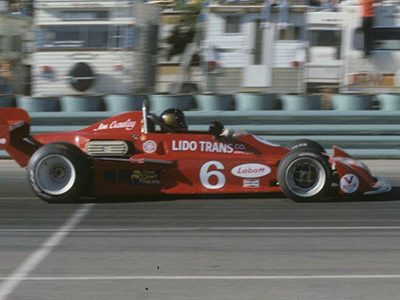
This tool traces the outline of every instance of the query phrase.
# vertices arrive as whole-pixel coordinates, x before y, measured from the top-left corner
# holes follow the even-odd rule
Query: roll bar
[[[143,131],[146,135],[149,131],[148,119],[149,113],[149,104],[148,100],[144,100],[142,104],[143,122]]]

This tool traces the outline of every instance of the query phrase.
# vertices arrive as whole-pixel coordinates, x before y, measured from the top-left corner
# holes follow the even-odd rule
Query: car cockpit
[[[180,109],[174,108],[170,108],[164,111],[158,116],[154,114],[149,112],[149,105],[147,100],[145,100],[142,107],[143,117],[143,129],[144,133],[151,133],[156,131],[157,124],[161,129],[162,132],[172,133],[211,134],[216,138],[223,136],[227,137],[228,134],[232,135],[234,133],[230,130],[225,130],[223,124],[217,121],[213,121],[210,126],[208,131],[189,131],[185,115]]]

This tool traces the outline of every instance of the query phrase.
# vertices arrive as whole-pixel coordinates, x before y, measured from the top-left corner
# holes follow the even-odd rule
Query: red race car
[[[286,147],[273,144],[247,132],[234,132],[227,130],[218,122],[213,122],[208,131],[189,131],[183,112],[177,109],[168,109],[159,116],[151,114],[145,101],[142,112],[127,112],[105,120],[78,131],[30,135],[30,119],[26,111],[16,108],[0,108],[0,148],[5,149],[14,160],[22,167],[27,167],[30,185],[39,197],[48,202],[69,202],[78,200],[84,196],[117,196],[171,194],[224,194],[282,192],[288,197],[297,201],[319,199],[332,189],[341,195],[374,194],[390,191],[390,185],[384,178],[372,176],[370,171],[362,162],[355,160],[337,147],[333,147],[333,155],[329,157],[318,143],[308,140],[299,140]]]

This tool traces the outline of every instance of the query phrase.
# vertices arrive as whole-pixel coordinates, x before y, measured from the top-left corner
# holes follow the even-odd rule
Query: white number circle
[[[200,172],[200,179],[201,183],[205,188],[210,189],[218,189],[223,188],[226,182],[226,179],[223,173],[218,170],[224,170],[225,168],[223,164],[217,161],[210,161],[208,162],[207,162],[201,167]],[[217,182],[215,184],[211,184],[210,181],[210,177],[211,177],[214,176],[217,178]],[[214,167],[217,169],[215,170],[209,171],[210,167]]]

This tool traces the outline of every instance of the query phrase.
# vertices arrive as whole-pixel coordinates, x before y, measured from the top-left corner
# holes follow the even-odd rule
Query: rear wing
[[[22,109],[16,108],[0,108],[0,149],[5,149],[9,145],[10,141],[10,133],[15,130],[24,126],[29,128],[30,124],[30,118],[26,111]],[[29,130],[28,133],[29,135]]]
[[[30,127],[31,121],[29,115],[25,110],[18,108],[0,108],[0,149],[6,150],[13,159],[22,167],[27,166],[30,156],[42,145],[30,136]]]

